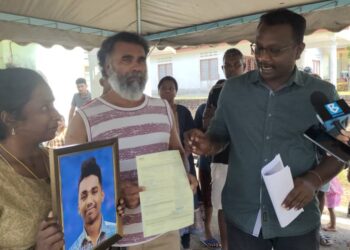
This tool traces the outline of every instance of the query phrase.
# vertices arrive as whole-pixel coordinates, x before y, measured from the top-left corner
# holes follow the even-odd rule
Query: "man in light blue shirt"
[[[91,249],[103,241],[116,234],[116,224],[110,222],[104,221],[101,211],[101,205],[104,199],[105,194],[102,188],[102,179],[100,167],[96,164],[96,159],[93,157],[84,161],[81,168],[81,173],[79,181],[79,193],[78,197],[79,201],[78,203],[79,211],[84,223],[83,231],[74,243],[70,248],[72,250],[78,249],[87,250]]]

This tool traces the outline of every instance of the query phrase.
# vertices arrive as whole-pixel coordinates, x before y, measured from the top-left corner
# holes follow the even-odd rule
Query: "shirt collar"
[[[103,218],[102,216],[102,220],[101,227],[98,239],[97,243],[100,239],[102,235],[103,236],[107,231],[107,226]],[[84,226],[83,228],[82,237],[83,235],[81,245],[82,245],[87,241],[91,241],[90,237],[88,236],[86,231]]]
[[[298,70],[296,66],[295,66],[292,74],[285,84],[283,85],[286,87],[292,86],[294,84],[301,86],[304,86],[305,84],[305,80],[302,72]],[[256,84],[259,83],[267,86],[262,78],[259,73],[259,70],[256,70],[254,74],[251,74],[251,82]]]

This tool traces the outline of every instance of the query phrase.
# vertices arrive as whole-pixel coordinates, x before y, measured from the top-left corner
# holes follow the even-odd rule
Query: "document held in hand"
[[[180,229],[193,224],[194,220],[193,194],[189,183],[182,159],[178,150],[173,150],[137,156],[136,159],[139,186],[145,187],[145,191],[140,193],[141,210],[143,223],[144,236],[146,237]]]
[[[261,169],[261,173],[266,186],[279,222],[281,227],[283,228],[290,224],[297,216],[305,210],[301,209],[297,210],[294,209],[288,210],[282,207],[282,203],[288,194],[293,188],[294,184],[293,180],[289,166],[284,167],[283,163],[279,154],[275,158]]]

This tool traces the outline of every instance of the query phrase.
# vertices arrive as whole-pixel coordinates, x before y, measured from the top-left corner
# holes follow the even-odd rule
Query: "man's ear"
[[[107,76],[107,79],[110,75],[110,72],[113,70],[112,61],[110,57],[111,56],[107,56],[105,61],[104,70]]]
[[[303,43],[298,44],[297,46],[296,59],[300,59],[300,57],[302,53],[305,48],[305,43],[301,42]]]

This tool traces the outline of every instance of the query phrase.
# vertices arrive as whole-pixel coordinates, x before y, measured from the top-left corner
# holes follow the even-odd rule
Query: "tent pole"
[[[140,34],[141,34],[142,30],[141,32],[141,0],[136,0],[136,4],[137,18],[137,33]]]

